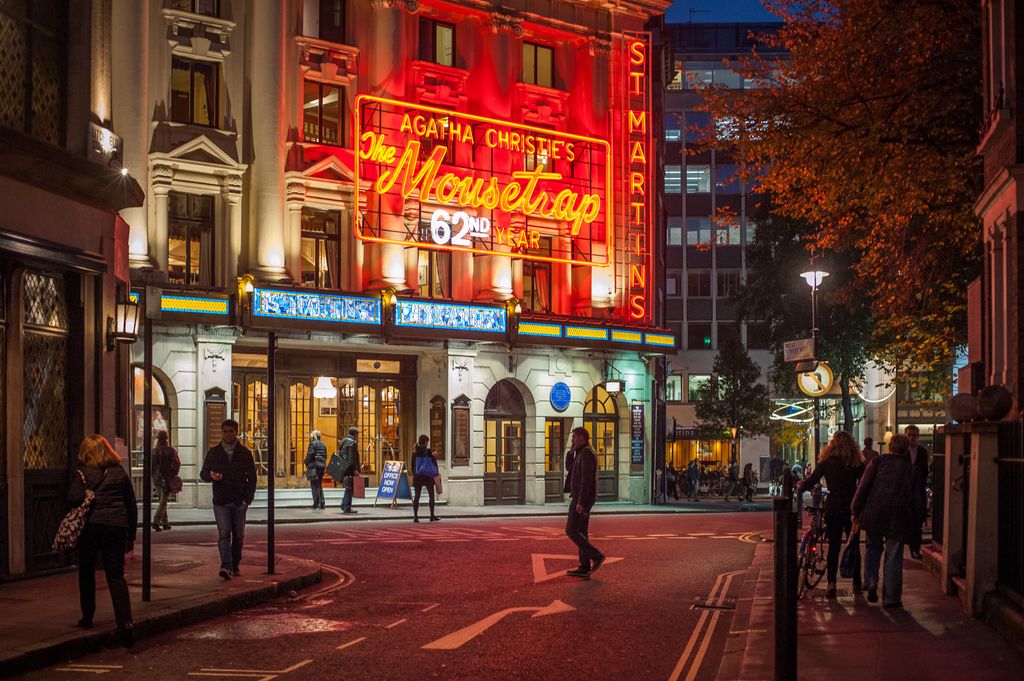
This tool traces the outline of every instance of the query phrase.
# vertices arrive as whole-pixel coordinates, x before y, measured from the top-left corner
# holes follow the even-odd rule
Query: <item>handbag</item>
[[[313,480],[317,478],[316,468],[311,466],[306,469],[305,476],[307,480]]]
[[[852,578],[856,571],[856,567],[860,565],[861,557],[858,538],[859,536],[859,527],[855,526],[850,530],[850,535],[844,548],[840,560],[839,570],[841,578]]]
[[[177,475],[174,475],[168,478],[166,482],[168,493],[172,493],[176,494],[181,492],[183,488],[183,482],[181,477]]]
[[[440,474],[438,473],[433,477],[435,490],[437,494],[443,493],[442,482]]]
[[[88,488],[84,474],[78,469],[78,473],[86,487],[85,498],[81,504],[69,512],[62,520],[55,535],[52,546],[54,551],[67,551],[75,548],[79,541],[95,497],[94,491]]]

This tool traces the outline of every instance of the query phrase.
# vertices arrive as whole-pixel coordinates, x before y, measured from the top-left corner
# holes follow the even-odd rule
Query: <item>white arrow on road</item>
[[[559,600],[554,600],[550,605],[538,607],[523,607],[509,608],[492,614],[477,622],[434,641],[423,646],[424,649],[441,650],[455,650],[485,631],[508,615],[519,612],[534,612],[532,618],[548,615],[573,611],[575,608]]]

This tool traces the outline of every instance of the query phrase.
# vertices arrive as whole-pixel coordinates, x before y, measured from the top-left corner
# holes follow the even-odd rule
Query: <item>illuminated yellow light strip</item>
[[[669,335],[646,333],[646,343],[650,345],[656,345],[668,347],[675,347],[675,340],[674,336]]]
[[[608,332],[606,329],[592,328],[573,326],[565,326],[565,337],[592,340],[608,340]]]
[[[531,322],[519,322],[518,334],[526,335],[552,337],[562,337],[562,326],[557,324],[550,324]]]
[[[227,315],[229,311],[228,301],[221,299],[209,299],[192,297],[172,296],[163,295],[161,299],[161,310],[171,312],[191,312],[222,315]]]
[[[612,341],[635,343],[642,343],[643,338],[643,334],[640,332],[621,330],[612,330]]]

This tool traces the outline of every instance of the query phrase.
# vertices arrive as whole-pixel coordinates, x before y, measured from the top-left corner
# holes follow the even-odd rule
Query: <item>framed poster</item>
[[[642,465],[644,462],[645,449],[644,442],[644,423],[645,417],[643,404],[632,404],[631,409],[631,464],[636,465]]]
[[[435,458],[439,461],[445,460],[445,401],[443,397],[439,396],[435,396],[430,402],[429,421],[429,430],[430,444]]]
[[[464,395],[460,395],[452,402],[452,455],[451,460],[452,466],[469,466],[471,443],[470,416],[470,399]]]

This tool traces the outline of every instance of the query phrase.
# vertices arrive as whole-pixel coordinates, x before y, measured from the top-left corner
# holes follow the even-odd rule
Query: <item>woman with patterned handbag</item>
[[[135,641],[129,592],[124,575],[125,554],[132,550],[135,537],[137,520],[136,500],[129,476],[121,465],[121,459],[102,435],[89,435],[82,442],[78,455],[79,465],[72,475],[68,498],[73,505],[81,505],[90,490],[93,495],[92,505],[78,542],[79,556],[79,582],[82,617],[77,626],[91,629],[96,606],[95,574],[97,554],[102,554],[102,562],[113,606],[120,641],[126,647],[131,647]]]
[[[419,523],[418,515],[419,503],[422,488],[426,486],[429,497],[430,521],[434,522],[441,519],[435,515],[435,478],[439,476],[439,471],[436,459],[428,447],[429,437],[423,433],[418,439],[414,454],[414,484],[415,492],[413,502],[414,522]]]

